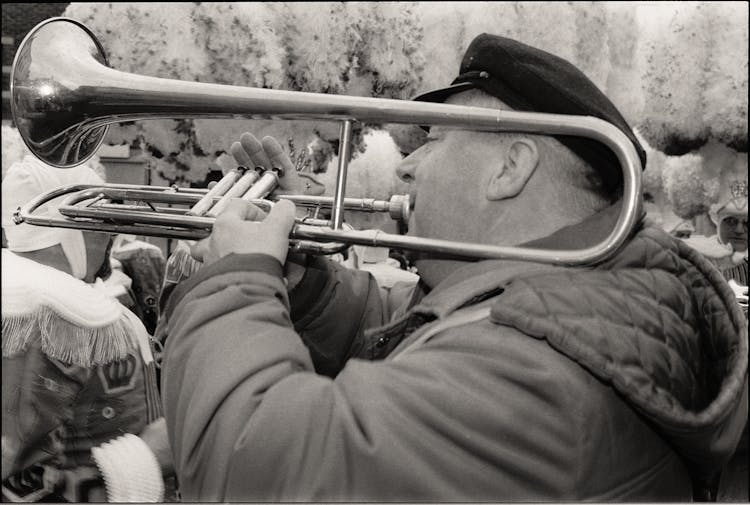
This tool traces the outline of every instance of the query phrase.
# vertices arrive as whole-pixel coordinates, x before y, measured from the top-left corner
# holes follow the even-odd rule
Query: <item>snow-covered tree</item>
[[[639,128],[652,146],[669,154],[683,154],[698,148],[712,139],[747,151],[748,35],[748,5],[739,3],[675,2],[642,7],[637,13],[642,35],[638,41],[639,46],[641,79],[645,101],[643,111],[637,120]],[[658,16],[654,15],[653,9],[659,9]]]

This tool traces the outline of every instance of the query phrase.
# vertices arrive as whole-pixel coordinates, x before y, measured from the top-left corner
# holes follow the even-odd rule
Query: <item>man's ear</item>
[[[522,137],[512,139],[504,157],[499,160],[497,165],[490,177],[486,195],[488,200],[499,200],[513,197],[519,194],[539,164],[539,155],[537,146],[535,141],[529,138]]]

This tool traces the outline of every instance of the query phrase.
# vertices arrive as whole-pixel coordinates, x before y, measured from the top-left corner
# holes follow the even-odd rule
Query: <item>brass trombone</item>
[[[354,244],[422,251],[437,255],[473,259],[508,258],[569,265],[597,263],[610,256],[622,245],[638,219],[641,187],[641,164],[633,145],[618,128],[598,118],[501,110],[436,103],[275,90],[173,80],[131,74],[109,68],[103,48],[91,31],[79,22],[64,18],[52,18],[37,25],[24,39],[14,59],[11,76],[12,111],[18,131],[33,154],[46,163],[64,169],[84,162],[94,154],[104,138],[108,124],[144,119],[209,117],[218,118],[300,119],[340,121],[339,162],[334,196],[324,203],[331,210],[331,219],[322,223],[303,220],[295,224],[290,236],[293,242],[327,253]],[[353,121],[447,126],[484,131],[505,131],[586,137],[604,144],[615,153],[621,165],[624,182],[622,211],[612,232],[599,244],[580,250],[552,250],[467,243],[366,231],[342,230],[344,210],[363,205],[363,201],[344,198]],[[16,211],[16,221],[29,224],[171,237],[200,238],[209,235],[213,218],[194,208],[202,199],[209,210],[219,196],[203,190],[106,185],[98,188],[77,186],[62,188],[38,197]],[[70,193],[60,211],[64,218],[44,218],[32,213],[45,202]],[[372,205],[404,217],[404,199]],[[192,208],[181,213],[156,207],[152,203],[173,203],[177,197]],[[117,200],[139,200],[146,204],[118,208]],[[298,196],[294,203],[324,206],[323,202],[312,202]],[[274,179],[265,173],[258,178]]]

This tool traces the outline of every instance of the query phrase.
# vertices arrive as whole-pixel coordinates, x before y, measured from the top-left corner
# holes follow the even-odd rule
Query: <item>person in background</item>
[[[141,319],[149,334],[153,335],[158,321],[159,311],[159,297],[163,282],[166,262],[162,250],[157,246],[133,236],[119,235],[114,240],[111,253],[112,260],[131,281],[128,307]]]
[[[6,501],[161,501],[165,495],[163,477],[171,473],[171,458],[148,335],[141,321],[114,298],[107,295],[102,279],[109,272],[111,234],[13,223],[14,210],[44,192],[63,185],[78,183],[102,184],[101,178],[85,165],[60,171],[29,156],[10,167],[2,182],[2,222],[9,247],[2,250],[2,493]],[[59,197],[36,211],[43,215],[58,216]]]
[[[747,415],[747,326],[729,288],[716,269],[681,241],[641,220],[616,254],[594,265],[574,267],[511,260],[457,261],[426,253],[414,257],[421,281],[388,309],[372,276],[322,258],[289,253],[289,235],[294,223],[294,204],[281,200],[267,213],[239,199],[218,216],[210,236],[191,249],[204,266],[172,291],[156,333],[167,335],[162,381],[165,415],[183,497],[191,501],[684,501],[705,497],[737,446]],[[621,209],[622,171],[614,154],[598,142],[577,137],[471,131],[433,125],[426,144],[409,155],[397,169],[403,181],[411,181],[415,205],[408,233],[422,237],[498,245],[521,245],[553,250],[590,248],[610,235]],[[491,108],[599,117],[628,137],[643,166],[646,155],[620,112],[581,71],[562,58],[507,38],[484,34],[472,40],[452,86],[423,95],[418,100]],[[293,179],[291,162],[274,139],[243,135],[232,154],[245,166],[281,167]]]
[[[748,193],[747,180],[734,180],[729,185],[729,191],[709,210],[709,215],[717,228],[717,240],[725,249],[725,253],[715,258],[711,258],[734,291],[737,300],[747,319],[748,301]],[[718,494],[719,500],[736,501],[748,501],[750,497],[748,490],[748,459],[749,449],[748,426],[746,423],[740,442],[734,455],[720,479]]]
[[[735,280],[737,284],[748,287],[748,190],[747,181],[735,180],[730,185],[730,194],[726,195],[720,202],[711,207],[709,215],[717,228],[717,238],[719,243],[725,247],[727,254],[715,261],[726,279]]]
[[[693,235],[684,239],[687,244],[694,248],[719,269],[722,275],[728,282],[745,313],[747,316],[748,290],[748,236],[747,229],[748,211],[747,180],[734,180],[729,183],[727,190],[722,192],[718,202],[710,207],[708,215],[716,227],[716,235],[707,236],[699,235]]]

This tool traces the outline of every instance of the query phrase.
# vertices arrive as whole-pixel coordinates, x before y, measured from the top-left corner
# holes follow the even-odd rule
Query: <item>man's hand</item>
[[[145,442],[154,454],[160,466],[163,476],[174,474],[174,463],[167,433],[166,421],[164,417],[160,418],[147,425],[138,436]]]
[[[267,136],[260,141],[250,133],[244,133],[241,137],[239,142],[234,142],[231,147],[231,152],[237,163],[251,169],[257,167],[262,167],[267,170],[274,168],[282,169],[282,174],[279,180],[279,188],[276,192],[280,194],[301,194],[317,196],[323,194],[325,190],[325,186],[319,182],[310,174],[298,172],[290,159],[281,146],[274,138]]]
[[[212,263],[229,254],[250,254],[255,253],[271,255],[284,265],[287,256],[289,244],[289,235],[294,225],[295,205],[286,199],[276,202],[267,216],[260,208],[249,202],[234,198],[216,218],[211,235],[195,244],[191,249],[192,256],[206,265]]]

